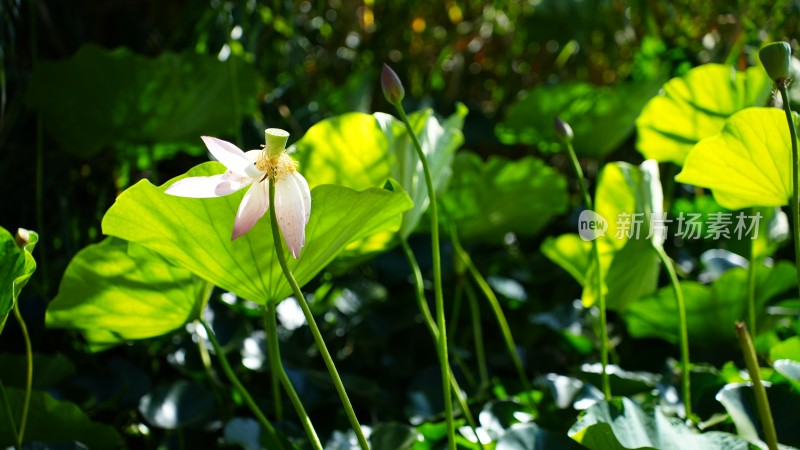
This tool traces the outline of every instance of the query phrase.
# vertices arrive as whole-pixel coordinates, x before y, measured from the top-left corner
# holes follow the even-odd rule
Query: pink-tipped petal
[[[241,176],[245,176],[253,178],[258,176],[261,172],[254,167],[253,162],[246,156],[244,152],[232,143],[212,137],[202,136],[202,139],[213,156],[228,169]]]
[[[269,206],[268,183],[264,182],[255,182],[248,190],[243,199],[239,207],[234,223],[233,233],[231,239],[234,240],[248,232],[265,213]]]
[[[305,223],[307,225],[310,217],[311,203],[311,196],[309,186],[305,178],[298,172],[294,172],[288,177],[293,179],[297,184],[301,194],[303,202],[304,207],[304,211]]]
[[[303,195],[299,186],[292,176],[289,176],[276,182],[275,190],[275,210],[279,226],[285,241],[293,257],[297,259],[303,246],[305,245],[305,207],[303,201]]]
[[[211,198],[225,196],[233,193],[250,184],[251,179],[238,176],[229,172],[224,174],[206,177],[191,177],[180,180],[174,183],[165,190],[166,194],[182,197],[195,198]]]

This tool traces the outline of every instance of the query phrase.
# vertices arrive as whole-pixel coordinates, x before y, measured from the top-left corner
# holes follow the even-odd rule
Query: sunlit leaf
[[[403,123],[391,115],[380,113],[372,114],[351,113],[324,120],[311,127],[304,137],[295,143],[296,156],[304,175],[311,187],[323,184],[338,184],[358,190],[374,187],[382,187],[390,177],[397,180],[414,202],[414,207],[404,214],[401,234],[407,237],[417,226],[428,205],[427,187],[419,159]],[[455,113],[442,122],[434,116],[432,110],[425,110],[410,115],[409,119],[428,161],[435,189],[438,193],[445,188],[452,172],[451,167],[454,153],[463,142],[462,128],[464,119],[468,111],[463,105],[459,105]]]
[[[761,66],[752,67],[743,72],[737,71],[731,66],[716,64],[706,64],[690,70],[680,77],[673,78],[664,85],[662,93],[649,101],[636,121],[638,141],[637,148],[648,159],[682,164],[692,147],[701,140],[721,131],[727,117],[747,107],[764,105],[769,97],[773,84]]]
[[[98,244],[91,245],[80,251],[69,264],[60,285],[58,294],[48,307],[46,318],[47,326],[55,328],[73,328],[82,330],[89,344],[98,348],[131,339],[143,339],[163,335],[199,317],[204,302],[205,283],[187,270],[171,265],[160,256],[139,245],[114,238],[108,238]]]
[[[721,206],[732,210],[755,206],[779,206],[786,205],[791,194],[791,141],[785,114],[780,110],[773,108],[748,108],[731,116],[720,133],[703,140],[692,149],[685,161],[683,170],[674,178],[680,182],[711,189],[715,199]]]
[[[577,154],[601,158],[623,143],[633,131],[635,120],[645,103],[657,92],[662,80],[654,79],[643,82],[621,84],[614,86],[597,86],[584,83],[564,83],[553,86],[538,86],[529,91],[518,101],[510,107],[506,116],[494,131],[503,143],[536,145],[543,151],[554,152],[559,151],[562,145],[553,133],[553,119],[559,117],[570,124],[574,132],[574,147]]]
[[[36,262],[31,254],[31,252],[38,241],[38,234],[27,230],[21,231],[28,234],[28,243],[22,248],[17,247],[14,236],[0,226],[0,289],[0,334],[3,329],[8,316],[16,303],[22,288],[26,285],[36,268]]]
[[[736,339],[734,322],[744,320],[747,316],[747,270],[738,268],[728,270],[710,286],[690,281],[681,282],[681,287],[686,303],[689,337],[693,345],[712,348],[732,344]],[[657,337],[674,343],[678,343],[678,316],[672,286],[666,286],[654,294],[640,299],[628,308],[625,315],[629,333],[634,337]],[[793,265],[782,260],[774,267],[758,266],[756,272],[756,314],[759,319],[764,317],[766,313],[764,306],[771,298],[797,285],[796,273]]]
[[[601,170],[595,197],[595,218],[606,225],[605,231],[596,238],[604,281],[602,288],[607,295],[608,307],[622,311],[634,300],[655,290],[659,271],[659,262],[652,245],[661,245],[664,231],[650,225],[659,219],[651,214],[663,213],[663,199],[657,163],[651,159],[638,167],[622,162],[609,163]],[[566,270],[584,287],[582,299],[585,306],[591,306],[597,300],[596,266],[591,256],[591,244],[582,237],[568,234],[546,240],[540,249],[546,256]]]
[[[740,438],[726,433],[715,432],[699,434],[688,428],[680,419],[666,417],[659,409],[645,410],[629,399],[624,397],[607,402],[603,401],[599,402],[584,413],[579,420],[569,431],[570,437],[591,450],[672,450],[693,449],[716,450],[750,450],[748,443]]]
[[[463,151],[457,154],[453,166],[454,175],[446,192],[441,198],[442,207],[446,212],[445,219],[455,221],[459,236],[467,240],[474,239],[501,242],[504,235],[509,232],[524,236],[534,235],[556,215],[565,212],[567,204],[566,179],[539,159],[528,157],[513,161],[500,157],[492,157],[485,161],[474,153]]]
[[[164,190],[181,176],[160,187],[141,181],[121,194],[103,219],[103,232],[140,244],[161,255],[173,264],[188,270],[212,284],[259,304],[282,300],[290,294],[291,290],[282,273],[275,254],[268,215],[262,218],[250,232],[235,241],[231,241],[233,221],[244,193],[209,199],[194,199],[164,195]],[[357,192],[341,186],[325,185],[312,189],[312,213],[306,231],[306,244],[297,261],[289,256],[289,266],[301,286],[309,281],[351,243],[379,232],[395,230],[400,226],[401,214],[412,206],[407,195],[374,188]],[[211,161],[193,168],[184,176],[206,176],[223,173],[223,165]]]
[[[82,158],[90,157],[106,147],[136,144],[148,146],[179,143],[188,148],[201,148],[197,140],[200,135],[226,135],[237,130],[243,117],[255,110],[258,87],[257,74],[252,66],[240,60],[221,62],[212,56],[189,52],[178,54],[166,52],[155,58],[139,55],[127,49],[106,50],[95,45],[85,45],[69,60],[39,62],[34,68],[28,84],[27,102],[41,116],[50,135],[65,151]],[[232,72],[237,76],[234,84],[231,77]],[[230,64],[236,64],[235,73],[231,69]],[[233,95],[233,86],[238,89]]]
[[[31,396],[30,408],[25,433],[25,441],[38,441],[48,443],[57,443],[69,441],[77,441],[93,449],[118,449],[123,445],[123,441],[114,429],[110,426],[94,422],[76,405],[67,401],[56,400],[46,392],[34,390]],[[14,422],[19,424],[25,393],[23,389],[6,387],[5,391],[9,402],[10,411],[14,414]],[[7,409],[0,396],[0,447],[4,448],[15,444],[9,422],[6,416]]]

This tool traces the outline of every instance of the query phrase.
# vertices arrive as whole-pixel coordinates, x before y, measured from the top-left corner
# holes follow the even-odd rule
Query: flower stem
[[[276,304],[269,302],[264,309],[263,320],[265,330],[267,334],[269,350],[270,366],[273,376],[273,380],[277,380],[284,388],[300,419],[304,429],[314,449],[319,450],[323,448],[311,421],[282,364],[277,329],[277,325]],[[276,406],[276,409],[280,403],[280,393],[277,385],[273,384],[273,389]]]
[[[609,343],[607,325],[607,315],[606,300],[603,291],[603,275],[602,271],[598,244],[596,240],[592,240],[592,257],[596,269],[594,273],[595,277],[597,301],[600,315],[600,355],[602,370],[602,388],[605,399],[609,400],[611,397],[610,381],[607,369],[609,357]],[[593,210],[593,204],[582,169],[578,160],[571,142],[567,142],[566,145],[568,155],[576,175],[585,206],[589,210]]]
[[[275,412],[278,421],[283,420],[283,412],[282,401],[280,392],[281,382],[281,377],[279,372],[283,370],[280,358],[279,347],[277,336],[276,322],[277,320],[276,305],[271,302],[267,302],[267,304],[263,307],[262,312],[263,327],[267,336],[268,350],[268,355],[270,366],[270,374]]]
[[[17,443],[18,447],[22,447],[29,409],[32,388],[33,366],[33,359],[31,343],[26,325],[20,311],[18,302],[15,302],[13,309],[16,320],[19,324],[25,347],[27,361],[26,370],[26,387],[22,413],[20,419],[17,437]]]
[[[230,381],[239,392],[246,404],[259,422],[271,436],[276,444],[282,449],[284,448],[279,439],[276,431],[272,425],[255,402],[250,394],[235,374],[223,352],[221,346],[217,340],[211,327],[204,319],[200,318],[198,320],[205,330],[206,334],[216,353],[224,372]]]
[[[425,297],[422,276],[418,263],[411,249],[406,240],[401,238],[400,240],[402,248],[413,274],[413,281],[417,303],[428,330],[435,342],[439,342],[439,336],[437,327],[429,308]],[[450,370],[450,385],[454,392],[467,421],[473,432],[478,440],[479,447],[483,450],[484,448],[478,437],[476,424],[462,391],[451,369]]]
[[[422,165],[428,192],[431,223],[431,235],[434,293],[439,339],[440,366],[446,422],[447,422],[448,449],[456,450],[455,433],[455,425],[453,415],[452,398],[450,388],[450,370],[448,358],[446,326],[442,286],[442,277],[439,232],[439,222],[435,190],[429,164],[419,141],[400,102],[393,103],[399,115],[416,150]]]
[[[523,387],[527,391],[531,391],[532,387],[528,380],[519,355],[516,350],[516,345],[506,318],[501,307],[500,303],[495,294],[473,262],[470,257],[461,244],[454,226],[451,226],[450,238],[456,253],[466,268],[468,272],[488,301],[495,316],[503,336],[505,345],[514,365]]]
[[[782,98],[784,110],[789,128],[792,150],[792,186],[791,209],[792,215],[793,235],[798,283],[798,292],[800,292],[800,192],[800,186],[798,178],[800,170],[798,163],[798,153],[797,134],[790,105],[790,101],[786,83],[779,83],[778,88]]]
[[[654,246],[657,253],[668,274],[674,290],[679,316],[679,328],[681,359],[682,383],[682,390],[685,415],[687,419],[692,419],[690,379],[690,365],[687,318],[685,303],[681,287],[675,270],[669,258],[664,250],[662,246]]]
[[[275,211],[275,177],[269,177],[269,184],[270,206],[270,216],[273,239],[277,258],[285,276],[292,289],[294,295],[302,310],[314,339],[327,368],[351,425],[356,435],[361,450],[369,450],[369,446],[354,411],[337,370],[308,304],[305,299],[295,278],[288,266],[283,248],[283,245]]]
[[[736,322],[736,330],[743,353],[746,366],[752,382],[757,407],[764,435],[768,446],[770,450],[778,450],[778,440],[766,392],[760,377],[760,371],[754,346],[751,338],[746,326],[743,322]]]

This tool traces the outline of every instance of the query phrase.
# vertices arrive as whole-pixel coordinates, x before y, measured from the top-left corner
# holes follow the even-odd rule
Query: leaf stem
[[[290,399],[308,437],[314,449],[319,450],[323,448],[311,421],[283,366],[280,354],[280,349],[277,330],[277,323],[276,304],[269,302],[263,310],[264,314],[262,316],[268,340],[268,350],[270,361],[270,367],[273,374],[273,380],[277,380],[283,387]],[[280,398],[279,385],[272,384],[276,407],[281,403]]]
[[[269,434],[273,437],[275,442],[283,449],[284,448],[279,439],[275,429],[255,402],[249,392],[244,386],[235,374],[225,356],[222,348],[217,340],[213,331],[209,324],[203,319],[199,317],[198,321],[204,328],[207,336],[213,347],[222,367],[223,371],[234,386],[238,390],[244,401],[259,422]]]
[[[21,449],[23,442],[29,408],[32,389],[33,371],[33,356],[31,343],[27,327],[19,309],[19,303],[15,301],[13,309],[16,320],[19,324],[25,347],[27,363],[26,368],[26,387],[22,413],[20,419],[17,437],[17,444]]]
[[[485,279],[475,265],[466,251],[461,244],[455,228],[451,223],[450,236],[454,250],[466,268],[469,274],[489,303],[500,328],[506,347],[514,365],[523,387],[527,391],[531,391],[532,387],[527,377],[521,360],[516,350],[516,345],[507,320],[497,297]],[[466,293],[470,293],[469,286]]]
[[[439,336],[437,327],[429,308],[425,296],[422,274],[417,261],[407,241],[401,238],[400,240],[402,248],[413,274],[413,281],[417,303],[428,330],[435,343],[439,341]],[[450,370],[450,384],[453,391],[469,425],[478,440],[479,447],[483,450],[484,447],[479,438],[477,432],[477,426],[461,389],[451,369]]]
[[[293,293],[301,308],[322,357],[324,361],[351,425],[356,435],[361,450],[369,450],[369,446],[354,411],[341,379],[308,304],[305,299],[295,278],[288,266],[284,250],[275,210],[275,178],[270,176],[269,181],[270,209],[270,216],[273,239],[277,258],[285,276],[292,289]]]
[[[800,292],[800,192],[800,186],[798,178],[800,170],[798,163],[798,153],[797,134],[790,105],[790,101],[787,88],[787,82],[778,83],[778,88],[782,98],[784,110],[789,128],[792,150],[792,192],[791,205],[794,247],[795,251],[796,268],[798,280],[798,292]]]
[[[692,410],[690,380],[690,358],[689,353],[687,316],[684,297],[682,291],[677,275],[671,261],[662,247],[656,244],[654,247],[663,265],[668,273],[674,292],[679,315],[679,331],[681,358],[682,384],[682,390],[685,416],[688,420],[693,418]]]
[[[609,375],[607,369],[609,357],[609,343],[607,325],[607,315],[606,300],[603,291],[603,275],[602,271],[598,244],[596,240],[592,240],[592,256],[596,268],[595,277],[597,300],[600,316],[600,357],[602,369],[601,379],[603,393],[606,400],[611,399],[611,392]],[[588,210],[593,210],[593,204],[583,172],[571,142],[566,142],[565,144],[569,158],[577,177],[584,204]]]
[[[770,450],[778,450],[778,440],[765,388],[761,380],[759,367],[755,350],[752,340],[746,326],[743,322],[736,322],[736,330],[743,353],[746,366],[752,382],[757,407],[764,435],[768,446]]]
[[[438,339],[440,358],[440,365],[446,422],[447,424],[448,448],[452,450],[456,449],[452,399],[450,388],[450,369],[448,358],[446,326],[442,285],[442,277],[439,232],[439,224],[436,194],[430,169],[426,156],[403,108],[402,103],[398,101],[392,104],[397,110],[399,115],[416,150],[422,165],[428,192],[430,213],[434,292],[436,314],[439,335]]]

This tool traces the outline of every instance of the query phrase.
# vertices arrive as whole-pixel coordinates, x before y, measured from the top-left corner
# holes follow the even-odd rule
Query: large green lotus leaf
[[[651,245],[661,245],[656,232],[650,237],[649,218],[651,213],[663,212],[663,199],[657,163],[651,160],[639,166],[618,162],[606,164],[600,173],[595,198],[595,212],[608,224],[605,233],[596,239],[600,253],[600,266],[604,275],[603,291],[608,296],[610,308],[621,310],[639,297],[651,293],[656,289],[659,263]],[[546,256],[566,270],[584,286],[582,301],[587,308],[596,302],[597,294],[595,275],[597,268],[591,256],[591,244],[578,242],[582,238],[572,234],[545,241],[540,249]]]
[[[48,306],[46,317],[47,326],[55,328],[71,328],[89,332],[84,335],[90,345],[100,347],[133,339],[144,339],[162,335],[174,330],[199,317],[205,302],[205,283],[187,270],[171,265],[160,256],[135,243],[131,243],[115,238],[107,238],[101,242],[89,246],[78,252],[69,264],[62,279],[57,296]],[[108,339],[93,340],[100,334],[107,335]]]
[[[721,206],[733,210],[754,206],[781,206],[786,204],[791,194],[791,140],[784,111],[773,108],[748,108],[730,116],[720,133],[702,140],[691,151],[685,161],[683,169],[675,178],[679,182],[711,189],[715,199]]]
[[[770,95],[773,84],[761,66],[752,67],[743,72],[735,70],[732,66],[716,64],[706,64],[692,69],[680,77],[673,78],[664,85],[662,92],[647,103],[637,121],[637,148],[646,158],[682,165],[692,147],[701,140],[721,132],[727,117],[745,108],[765,105]]]
[[[95,45],[85,45],[69,60],[38,62],[30,76],[26,102],[42,117],[51,137],[66,151],[78,157],[87,158],[108,146],[189,143],[194,146],[199,135],[223,135],[233,133],[240,125],[241,119],[255,110],[258,90],[258,77],[254,67],[241,61],[219,62],[216,57],[189,52],[177,54],[166,52],[155,58],[139,55],[127,49],[106,50]],[[232,83],[232,73],[236,73],[236,84]],[[233,85],[238,88],[238,96],[234,96]],[[236,64],[235,72],[231,70],[230,64]]]
[[[685,299],[690,342],[697,346],[711,348],[734,344],[736,340],[734,322],[744,320],[747,316],[747,269],[735,268],[725,272],[710,286],[695,282],[688,281],[680,283]],[[654,294],[640,299],[628,307],[625,316],[629,333],[635,338],[652,337],[661,338],[674,343],[678,343],[678,315],[672,286],[666,286]],[[758,319],[764,318],[766,314],[764,307],[768,301],[777,295],[795,286],[797,280],[794,266],[782,260],[773,267],[759,266],[756,271],[756,307]]]
[[[553,86],[539,86],[532,89],[510,107],[505,118],[495,129],[496,134],[503,143],[536,145],[543,151],[556,152],[563,148],[553,131],[553,119],[559,117],[570,124],[574,132],[574,147],[577,154],[601,158],[615,149],[627,139],[634,129],[634,122],[645,104],[657,91],[663,80],[658,78],[639,83],[629,83],[612,86],[597,86],[584,83],[564,83]]]
[[[428,194],[422,167],[412,142],[402,122],[390,115],[381,113],[370,115],[359,113],[351,113],[324,120],[311,127],[304,137],[294,144],[295,154],[303,173],[311,187],[323,184],[338,184],[358,190],[374,187],[382,187],[390,177],[397,180],[414,202],[414,207],[404,214],[401,236],[407,237],[417,226],[428,205]],[[435,189],[438,193],[444,190],[450,177],[453,155],[463,142],[462,125],[468,109],[460,104],[455,113],[443,121],[436,118],[431,110],[424,110],[410,115],[409,120],[419,140],[428,161]]]
[[[26,442],[36,441],[46,443],[61,443],[71,441],[77,441],[92,449],[117,449],[123,447],[123,441],[113,427],[92,421],[78,406],[71,402],[56,400],[46,392],[34,390],[31,396],[29,413],[24,437]],[[5,405],[0,395],[0,447],[5,448],[15,445],[14,438],[6,412],[10,406],[16,424],[20,423],[19,415],[22,410],[25,393],[23,389],[5,387],[5,390],[9,405]]]
[[[230,238],[234,219],[245,190],[225,197],[208,199],[181,198],[164,194],[165,189],[174,182],[187,176],[207,176],[222,173],[225,167],[215,162],[208,162],[195,167],[185,174],[157,187],[144,180],[123,192],[105,215],[102,225],[104,233],[138,243],[161,255],[174,264],[190,271],[207,281],[251,301],[261,304],[270,301],[282,301],[292,291],[283,276],[275,254],[270,223],[266,214],[248,234],[232,242]],[[289,266],[300,285],[309,281],[351,243],[379,232],[398,230],[402,218],[401,214],[412,206],[407,194],[372,188],[358,192],[342,186],[324,185],[312,189],[312,210],[310,220],[306,227],[306,244],[297,261],[289,256]]]
[[[763,439],[763,435],[754,393],[750,383],[727,384],[717,393],[716,398],[725,408],[736,427],[737,434],[750,442],[761,444],[762,448],[766,448]],[[770,409],[772,414],[777,436],[781,444],[789,445],[795,447],[800,446],[800,415],[798,415],[798,405],[800,401],[800,395],[787,384],[775,384],[765,386]]]
[[[567,206],[566,180],[563,176],[540,160],[531,156],[512,161],[501,157],[491,157],[486,161],[472,152],[462,151],[457,154],[453,166],[454,175],[446,193],[440,198],[448,219],[455,222],[459,235],[466,239],[501,241],[504,235],[509,232],[527,236],[534,235],[556,215],[564,213]]]
[[[666,417],[659,409],[645,410],[628,398],[623,397],[609,401],[601,401],[589,408],[571,428],[568,433],[577,442],[592,450],[681,450],[692,449],[715,450],[744,450],[757,449],[739,437],[725,433],[715,432],[699,434],[688,428],[680,419]]]
[[[15,305],[22,288],[26,285],[36,268],[36,263],[31,253],[38,240],[38,233],[26,230],[21,231],[28,234],[28,243],[21,248],[16,245],[15,238],[5,229],[0,226],[0,286],[2,290],[0,294],[0,334],[3,329],[8,316]]]

